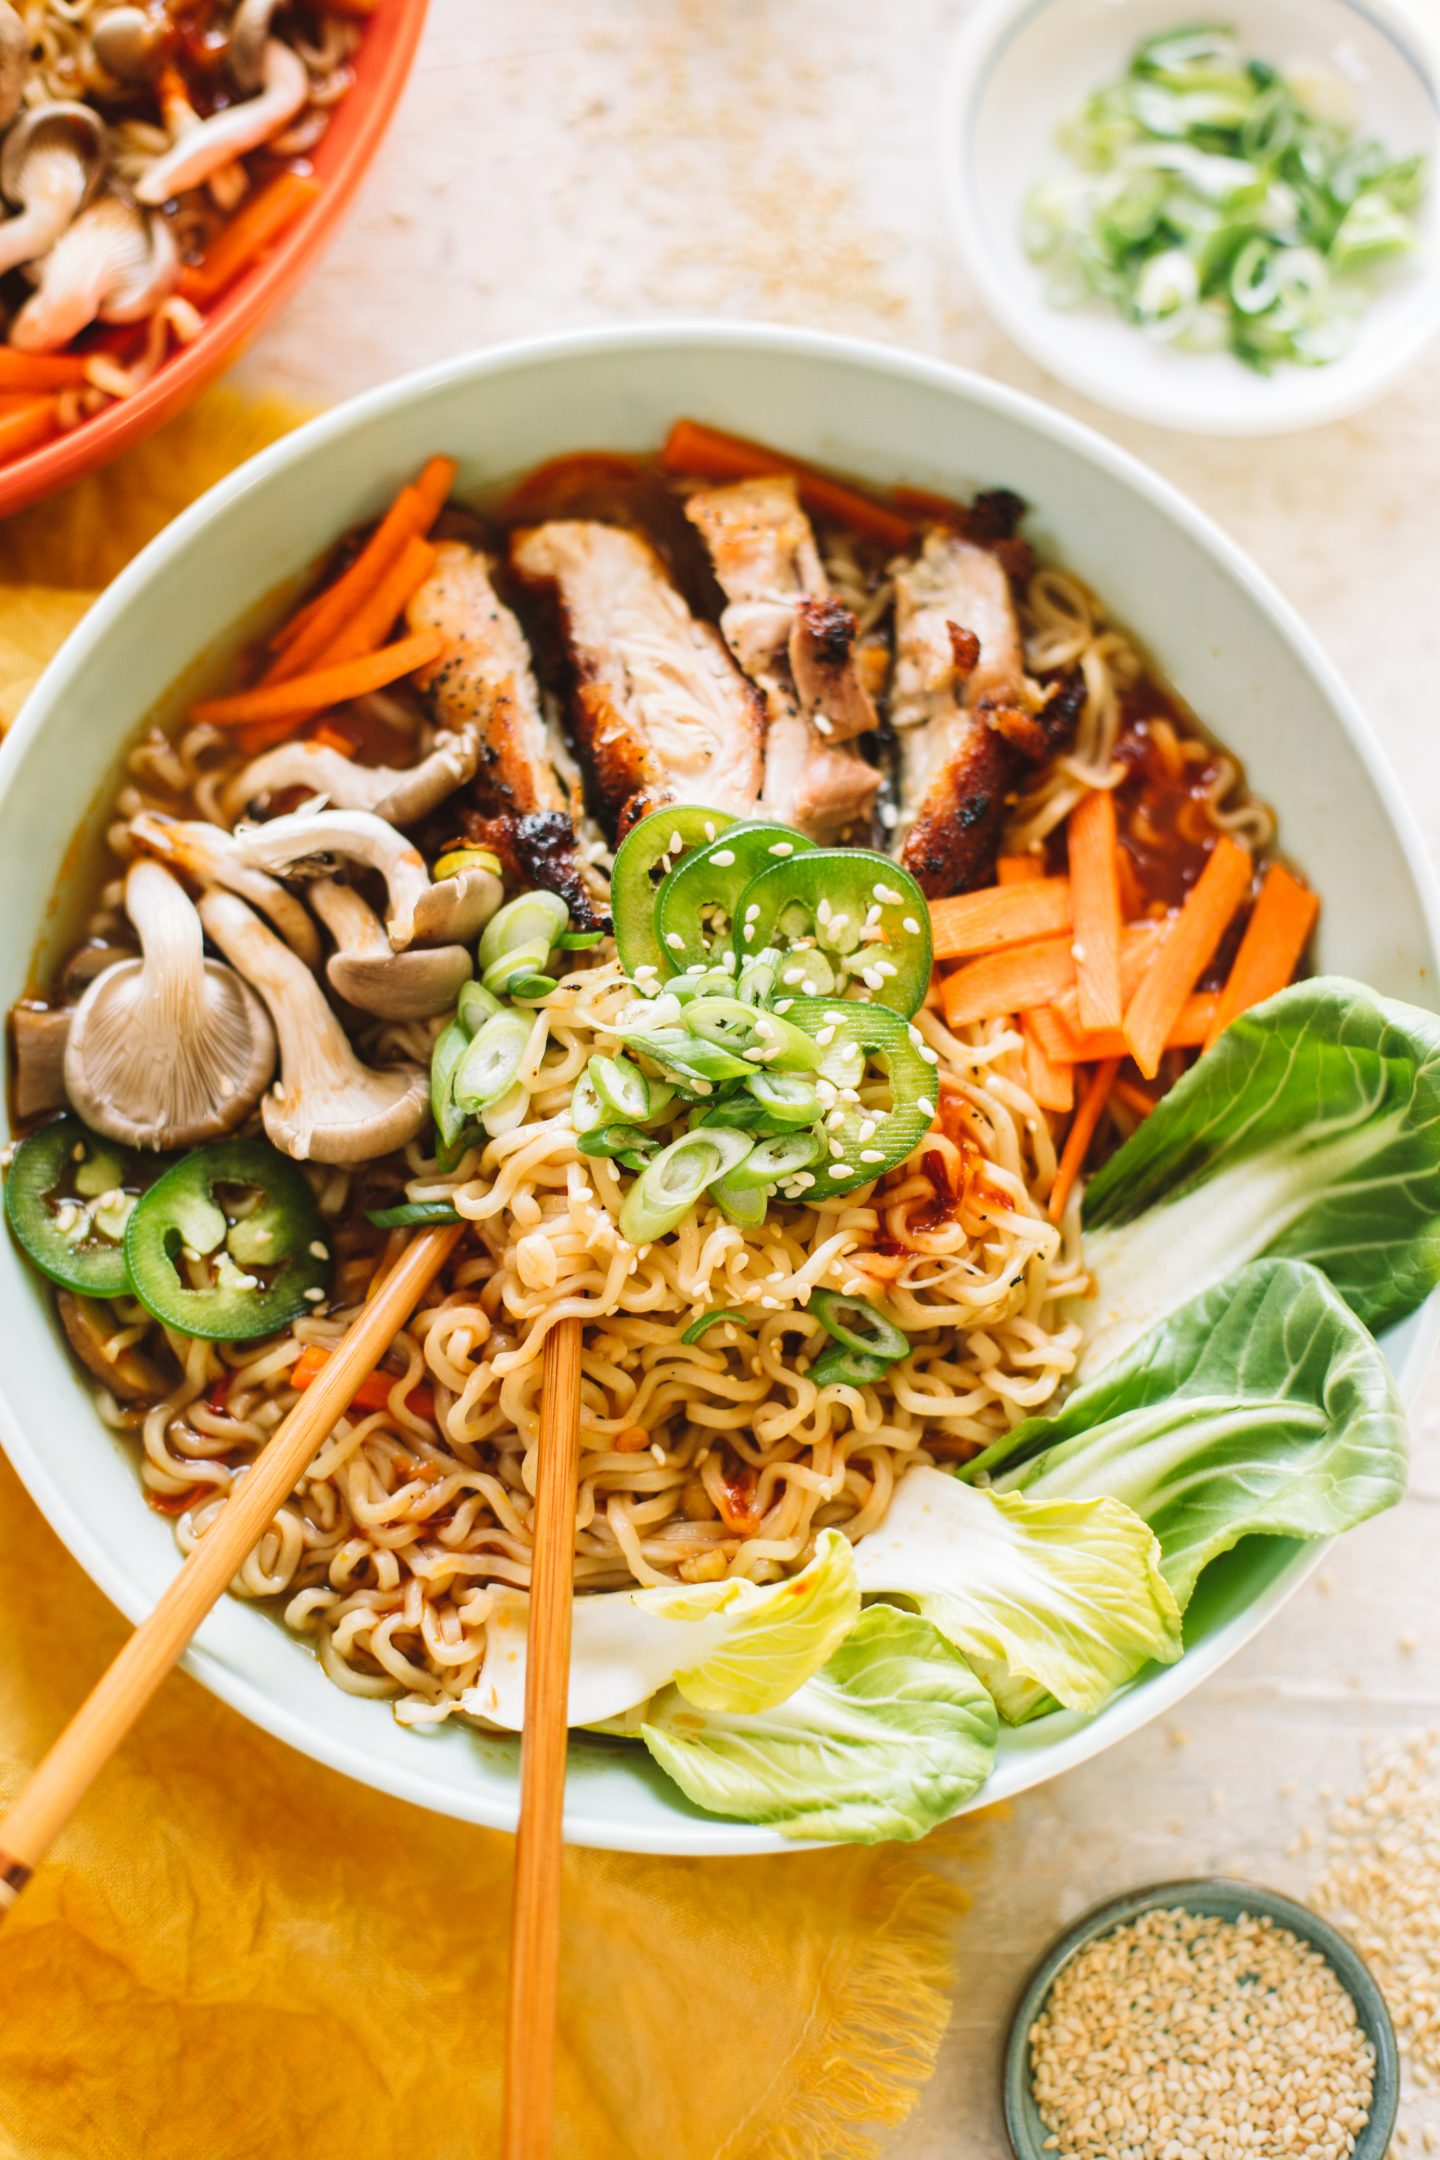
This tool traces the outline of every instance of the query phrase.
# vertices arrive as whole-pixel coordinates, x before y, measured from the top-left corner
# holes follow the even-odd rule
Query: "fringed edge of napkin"
[[[877,1866],[856,1915],[868,1938],[842,1979],[823,1982],[819,1994],[826,2007],[782,2070],[788,2095],[775,2118],[765,2118],[771,2095],[758,2102],[718,2155],[716,2160],[872,2160],[879,2150],[870,2129],[904,2122],[931,2076],[952,2012],[954,1930],[971,1903],[963,1889],[928,1870],[917,1878],[917,1857],[902,1847]]]

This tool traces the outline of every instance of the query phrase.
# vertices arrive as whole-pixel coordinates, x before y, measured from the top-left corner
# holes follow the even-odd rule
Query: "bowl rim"
[[[345,437],[360,437],[413,401],[462,384],[479,392],[492,375],[595,354],[726,348],[850,365],[873,381],[910,381],[958,396],[1036,432],[1107,473],[1177,525],[1255,599],[1311,678],[1369,774],[1415,886],[1430,937],[1440,950],[1440,887],[1410,809],[1357,703],[1297,611],[1219,525],[1150,467],[1087,425],[1019,391],[929,357],[869,341],[779,325],[691,319],[549,333],[456,356],[360,394],[298,427],[217,482],[149,543],[105,590],[48,664],[0,747],[0,800],[9,794],[51,708],[66,697],[98,642],[196,539],[284,468]],[[1321,1561],[1325,1544],[1302,1545],[1225,1633],[1224,1644],[1201,1645],[1048,1746],[1001,1765],[965,1810],[1009,1798],[1089,1759],[1170,1709],[1251,1639]],[[377,1791],[497,1829],[514,1830],[516,1806],[478,1789],[466,1806],[434,1795],[418,1745],[413,1767],[379,1763],[345,1739],[311,1731],[301,1714],[205,1647],[193,1642],[182,1664],[213,1693],[271,1735]],[[121,1557],[91,1533],[12,1406],[4,1367],[0,1367],[0,1442],[49,1524],[98,1587],[133,1624],[151,1606]],[[797,1852],[804,1847],[760,1826],[677,1815],[663,1832],[650,1827],[641,1846],[610,1818],[571,1801],[564,1821],[569,1843],[674,1856]],[[1423,1307],[1410,1369],[1417,1376],[1440,1333],[1440,1296]]]
[[[0,467],[0,517],[16,514],[105,465],[154,430],[197,395],[266,324],[303,280],[351,205],[383,142],[412,70],[430,0],[387,0],[365,24],[365,40],[358,49],[355,81],[345,103],[357,117],[321,194],[205,314],[203,326],[191,343],[170,353],[142,387],[86,422]],[[366,42],[375,56],[366,63]]]
[[[1371,2113],[1356,2145],[1354,2160],[1382,2160],[1396,2124],[1401,2082],[1397,2038],[1388,2003],[1374,1973],[1350,1937],[1301,1900],[1245,1878],[1210,1875],[1169,1880],[1119,1893],[1092,1906],[1050,1943],[1027,1975],[1007,2025],[1002,2058],[1002,2102],[1005,2129],[1015,2160],[1046,2160],[1044,2145],[1033,2138],[1024,2107],[1030,2096],[1028,2032],[1063,1967],[1087,1944],[1151,1911],[1177,1907],[1190,1913],[1236,1918],[1243,1912],[1269,1918],[1319,1951],[1353,2001],[1376,2054]]]
[[[1187,401],[1184,381],[1176,374],[1174,395],[1135,386],[1122,369],[1112,373],[1071,357],[1065,339],[1043,336],[1033,316],[1016,298],[984,238],[983,220],[976,215],[967,144],[998,53],[1024,26],[1061,0],[981,0],[955,32],[939,76],[936,139],[940,184],[953,243],[988,312],[1019,349],[1052,378],[1097,403],[1141,422],[1182,432],[1238,439],[1297,433],[1346,418],[1377,401],[1411,369],[1440,333],[1440,268],[1432,276],[1429,302],[1362,366],[1343,357],[1329,370],[1330,396],[1315,396],[1301,410],[1277,398],[1273,410],[1240,411],[1222,418]],[[1410,15],[1402,0],[1329,0],[1329,4],[1359,17],[1390,40],[1428,94],[1440,147],[1440,39]],[[1439,222],[1428,243],[1440,255]]]

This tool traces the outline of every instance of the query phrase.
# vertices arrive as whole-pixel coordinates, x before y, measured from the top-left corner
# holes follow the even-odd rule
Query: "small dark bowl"
[[[1047,2134],[1031,2091],[1028,2034],[1062,1966],[1091,1941],[1155,1909],[1180,1909],[1199,1915],[1234,1919],[1244,1913],[1268,1917],[1323,1954],[1355,2003],[1359,2021],[1375,2050],[1374,2087],[1369,2120],[1358,2138],[1352,2160],[1383,2160],[1396,2123],[1400,2081],[1396,2040],[1388,2008],[1373,1974],[1350,1942],[1309,1908],[1276,1892],[1235,1879],[1210,1877],[1164,1883],[1118,1896],[1093,1908],[1051,1946],[1029,1977],[1013,2016],[1005,2048],[1003,2101],[1006,2128],[1015,2160],[1056,2160],[1044,2145]]]

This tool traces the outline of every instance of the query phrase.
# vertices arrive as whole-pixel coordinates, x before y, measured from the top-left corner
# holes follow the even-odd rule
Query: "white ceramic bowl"
[[[118,759],[142,717],[167,711],[238,637],[349,523],[375,514],[401,480],[436,450],[459,458],[459,493],[483,493],[563,449],[653,447],[676,414],[690,413],[865,477],[958,492],[1005,484],[1034,505],[1029,530],[1040,546],[1090,580],[1150,649],[1180,690],[1246,760],[1256,789],[1281,805],[1283,839],[1324,893],[1320,960],[1397,996],[1427,998],[1434,980],[1440,905],[1409,817],[1352,702],[1288,606],[1222,534],[1157,477],[1094,434],[1015,393],[916,357],[791,330],[704,325],[589,333],[522,345],[451,363],[360,398],[292,434],[211,491],[146,550],[86,617],[41,681],[0,752],[0,919],[6,926],[0,1001],[8,1004],[63,933],[50,897],[81,817],[96,834]],[[170,1527],[142,1503],[132,1449],[101,1426],[52,1318],[50,1298],[8,1239],[0,1239],[0,1432],[22,1478],[75,1557],[130,1618],[146,1611],[178,1564]],[[309,1754],[379,1788],[458,1817],[508,1828],[515,1819],[517,1745],[454,1725],[424,1736],[398,1728],[385,1705],[346,1696],[326,1681],[311,1654],[257,1608],[227,1598],[202,1629],[188,1662],[202,1682],[257,1723]],[[1058,1715],[1006,1737],[984,1801],[1013,1794],[1083,1760],[1169,1707],[1227,1658],[1296,1587],[1314,1555],[1279,1542],[1253,1541],[1210,1570],[1190,1611],[1185,1659],[1143,1678],[1093,1720]],[[566,1826],[577,1842],[673,1854],[791,1849],[772,1832],[703,1817],[634,1749],[575,1741]],[[1389,1344],[1401,1380],[1417,1382],[1430,1329],[1418,1315]]]
[[[1188,431],[1231,436],[1285,433],[1343,417],[1378,398],[1415,360],[1440,326],[1440,76],[1433,0],[1227,0],[1206,10],[1187,0],[982,0],[956,37],[943,83],[940,154],[945,195],[956,242],[984,303],[1025,353],[1071,387],[1133,418]],[[1346,87],[1357,126],[1402,156],[1424,151],[1431,163],[1417,250],[1378,290],[1345,357],[1321,367],[1284,366],[1263,377],[1227,353],[1195,354],[1152,340],[1100,303],[1060,310],[1045,300],[1045,270],[1028,260],[1020,239],[1022,208],[1035,181],[1066,166],[1054,140],[1057,127],[1095,90],[1121,73],[1134,46],[1146,36],[1204,19],[1236,25],[1247,54],[1333,79]]]

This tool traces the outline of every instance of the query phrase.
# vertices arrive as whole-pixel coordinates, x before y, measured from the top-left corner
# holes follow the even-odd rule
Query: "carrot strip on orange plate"
[[[996,862],[996,883],[1003,887],[1033,882],[1044,878],[1046,873],[1043,860],[1038,854],[1027,853],[1014,855],[1001,855]]]
[[[1118,1071],[1119,1058],[1109,1058],[1097,1065],[1076,1112],[1065,1142],[1047,1205],[1049,1220],[1057,1223],[1061,1220],[1067,1200],[1081,1169]]]
[[[9,346],[0,346],[0,391],[51,391],[83,385],[87,379],[85,357],[73,354],[34,354],[23,352]]]
[[[1012,1015],[1033,1006],[1049,1004],[1074,983],[1074,964],[1069,936],[1016,946],[969,962],[941,981],[941,1002],[947,1025],[954,1027],[987,1019]]]
[[[198,703],[189,711],[192,722],[222,727],[240,726],[252,722],[295,719],[386,687],[437,658],[447,642],[440,631],[427,628],[371,653],[280,682],[264,683],[251,690]]]
[[[1038,940],[1069,928],[1071,920],[1071,894],[1069,880],[1058,876],[1006,886],[996,885],[929,902],[934,955],[938,959],[969,957],[999,947]]]
[[[181,296],[204,307],[216,301],[323,192],[315,177],[286,170],[252,196],[220,230],[199,261],[184,268],[178,286]]]
[[[727,483],[753,477],[787,475],[795,479],[800,497],[808,509],[833,518],[857,532],[898,550],[914,538],[914,522],[863,494],[765,446],[685,418],[674,423],[659,456],[664,471]]]
[[[1111,792],[1103,789],[1090,792],[1071,810],[1066,827],[1076,958],[1076,986],[1080,1021],[1087,1030],[1120,1026],[1123,1014],[1120,968],[1121,910],[1115,806]]]
[[[1166,1042],[1201,974],[1211,960],[1251,881],[1251,854],[1223,833],[1217,840],[1194,887],[1164,933],[1159,949],[1126,1008],[1123,1025],[1130,1052],[1145,1078],[1155,1078]]]
[[[49,441],[57,431],[56,399],[52,394],[34,398],[21,407],[0,416],[0,461],[21,456]]]
[[[446,500],[455,472],[453,460],[433,457],[416,480],[402,489],[350,567],[306,608],[272,641],[279,655],[268,674],[267,681],[284,681],[310,667],[343,630],[359,605],[375,590],[412,538],[424,538]]]
[[[1134,1055],[1126,1028],[1071,1034],[1062,1017],[1063,1007],[1057,1004],[1051,1007],[1052,1018],[1058,1023],[1063,1040],[1050,1046],[1056,1062],[1088,1063],[1111,1056]],[[1199,992],[1187,998],[1165,1039],[1161,1049],[1200,1048],[1205,1042],[1212,1024],[1218,997],[1216,992]]]
[[[1213,1025],[1206,1046],[1241,1012],[1277,993],[1291,983],[1319,911],[1319,898],[1278,863],[1268,869],[1227,980],[1220,993]]]
[[[1056,1062],[1049,1057],[1041,1033],[1033,1023],[1033,1013],[1020,1014],[1024,1045],[1027,1086],[1041,1109],[1064,1112],[1074,1108],[1074,1065]]]
[[[349,733],[324,722],[319,722],[311,727],[306,739],[322,747],[330,749],[347,758],[353,758],[358,745],[355,737]]]
[[[362,1381],[351,1400],[350,1411],[374,1412],[390,1409],[391,1395],[403,1376],[376,1369]],[[333,1352],[321,1345],[309,1345],[304,1348],[288,1372],[290,1385],[302,1392],[312,1385],[324,1370]],[[422,1383],[411,1388],[403,1399],[407,1408],[422,1418],[433,1419],[435,1411],[433,1391]]]

